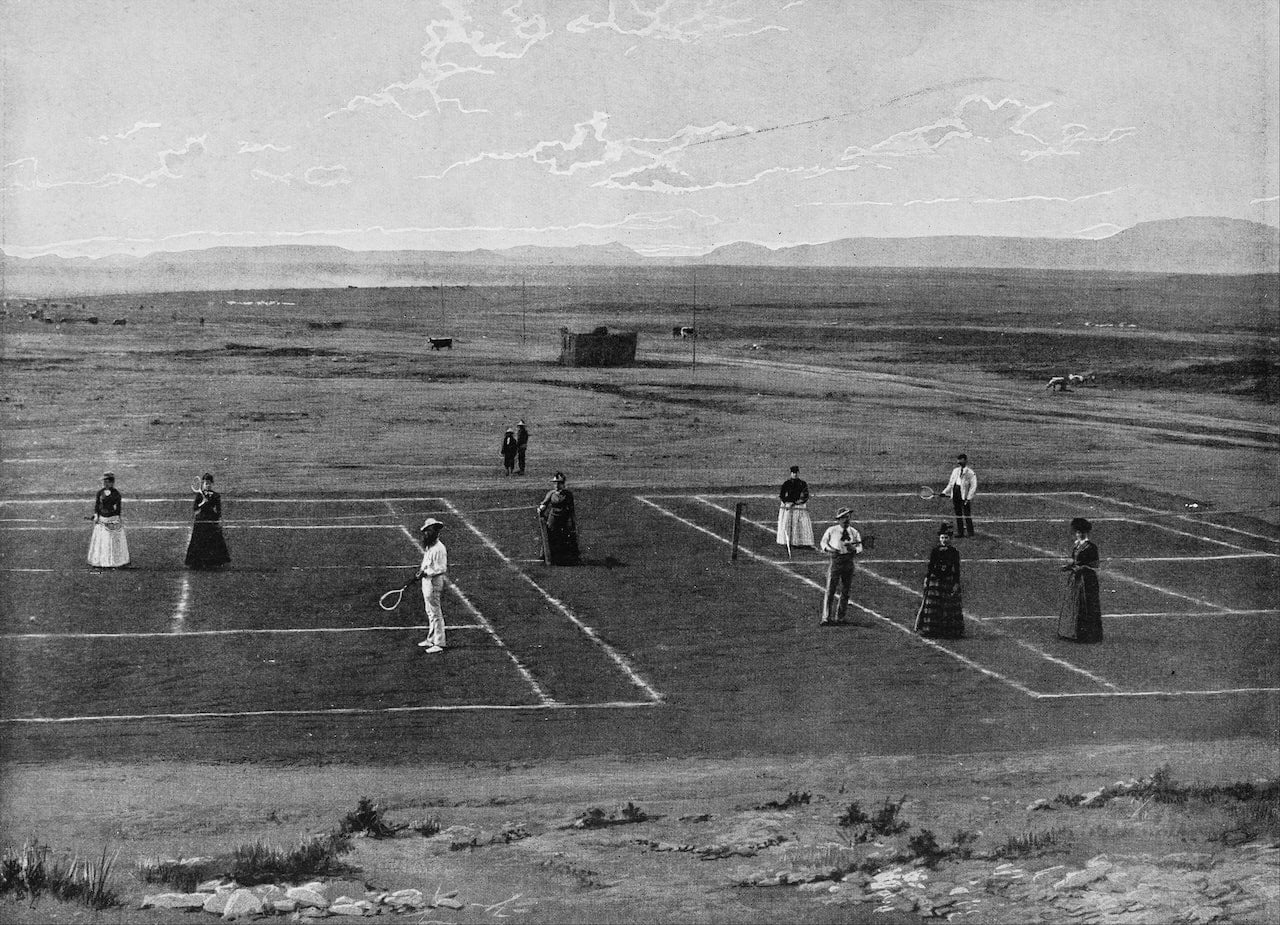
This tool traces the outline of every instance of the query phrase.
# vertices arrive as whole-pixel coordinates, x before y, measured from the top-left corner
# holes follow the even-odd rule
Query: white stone
[[[310,908],[328,909],[329,901],[318,891],[312,888],[311,884],[302,886],[289,888],[286,892],[286,898],[296,900],[301,908]]]
[[[385,901],[390,905],[401,906],[421,906],[426,905],[426,900],[423,894],[418,889],[402,889],[388,894]]]
[[[216,915],[221,915],[224,911],[231,892],[224,891],[210,895],[202,907],[204,912]]]
[[[442,897],[434,901],[434,906],[458,910],[466,909],[466,904],[458,900],[451,897]]]
[[[1053,885],[1055,889],[1061,891],[1079,889],[1093,882],[1106,876],[1106,870],[1101,868],[1091,868],[1072,872]]]
[[[201,910],[211,894],[202,892],[198,893],[180,893],[173,892],[144,896],[142,901],[141,908],[161,908],[190,911]]]
[[[299,906],[297,900],[287,899],[275,899],[270,904],[278,914],[285,914],[292,913],[298,910]]]
[[[222,914],[222,918],[227,921],[240,917],[245,917],[263,914],[264,909],[262,901],[250,891],[245,889],[238,889],[229,895],[227,902]]]
[[[335,902],[328,910],[329,914],[362,917],[371,913],[361,904],[354,902],[347,903]]]

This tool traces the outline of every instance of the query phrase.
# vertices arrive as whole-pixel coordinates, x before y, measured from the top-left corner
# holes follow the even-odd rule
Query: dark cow
[[[127,325],[127,318],[117,318],[110,323],[114,326],[123,326]]]
[[[431,350],[452,349],[453,343],[453,338],[437,338],[431,337],[429,340]]]

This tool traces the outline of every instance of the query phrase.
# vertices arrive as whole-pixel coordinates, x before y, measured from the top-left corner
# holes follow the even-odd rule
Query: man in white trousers
[[[956,525],[956,533],[958,537],[968,536],[973,538],[974,530],[971,503],[977,489],[977,476],[973,469],[968,466],[967,455],[961,452],[956,458],[956,465],[953,469],[943,494],[952,498]]]
[[[424,550],[422,561],[416,576],[421,579],[421,588],[429,626],[428,637],[417,644],[427,653],[440,653],[446,648],[445,622],[441,604],[441,594],[447,569],[447,550],[438,537],[445,524],[433,518],[427,518],[419,529]]]

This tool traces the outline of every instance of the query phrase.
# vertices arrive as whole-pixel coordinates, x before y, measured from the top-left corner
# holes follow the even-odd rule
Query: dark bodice
[[[1088,540],[1073,548],[1073,564],[1076,568],[1085,567],[1096,569],[1100,559],[1098,547],[1091,540]]]
[[[780,501],[784,503],[807,503],[809,496],[808,484],[803,480],[798,478],[788,478],[781,486],[779,494]]]
[[[103,488],[96,494],[94,511],[95,515],[107,517],[120,516],[122,511],[122,497],[118,490],[111,488]]]
[[[545,497],[541,506],[549,519],[557,519],[574,516],[574,501],[572,492],[567,489],[556,490],[552,489]]]
[[[929,576],[952,584],[960,582],[960,555],[958,550],[951,546],[944,547],[939,545],[934,547],[931,551],[928,568]]]
[[[219,521],[221,516],[221,495],[215,491],[210,491],[208,495],[208,499],[202,506],[201,502],[205,500],[204,494],[200,492],[195,493],[193,501],[194,517],[195,521]]]

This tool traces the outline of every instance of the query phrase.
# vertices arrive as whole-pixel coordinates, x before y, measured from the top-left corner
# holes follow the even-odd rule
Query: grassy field
[[[82,314],[129,324],[34,323],[9,299],[4,320],[0,548],[3,660],[0,735],[12,790],[3,815],[35,824],[31,768],[59,769],[73,779],[132,762],[244,762],[265,794],[271,767],[336,763],[352,782],[383,765],[566,762],[585,776],[607,759],[716,761],[716,769],[865,756],[1071,753],[1087,769],[1091,750],[1254,739],[1274,766],[1279,682],[1275,630],[1280,511],[1276,506],[1277,279],[870,271],[835,275],[720,271],[698,279],[696,317],[688,278],[671,274],[532,278],[525,301],[518,285],[457,286],[417,289],[145,294],[89,300]],[[772,543],[773,493],[793,462],[810,482],[818,521],[846,502],[877,543],[856,578],[857,627],[818,631],[822,560]],[[942,504],[914,496],[921,482],[939,489],[960,449],[979,472],[978,537],[963,543],[969,637],[946,645],[926,645],[907,632]],[[1054,638],[1067,520],[1090,515],[1102,550],[1106,643],[1082,648]],[[426,631],[416,592],[393,614],[375,604],[417,564],[412,532],[427,512],[446,520],[452,585],[445,598],[453,650],[431,662],[413,645]],[[531,510],[559,468],[577,492],[586,564],[571,570],[541,566]],[[183,570],[191,478],[208,468],[224,494],[232,567],[216,574]],[[92,497],[100,471],[112,469],[124,494],[133,568],[104,574],[83,567]],[[602,325],[641,332],[638,364],[621,370],[571,369],[557,365],[559,330]],[[498,452],[502,430],[520,417],[531,424],[530,474],[504,479]],[[1043,388],[1049,374],[1094,371],[1099,384],[1060,395]],[[739,559],[728,560],[733,505],[748,503]],[[106,805],[82,806],[83,830],[97,826]],[[671,326],[697,323],[698,342],[671,338]],[[426,336],[453,336],[453,351],[428,351]]]

